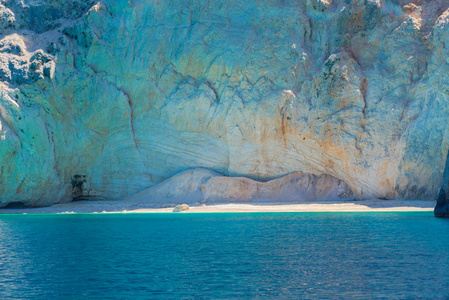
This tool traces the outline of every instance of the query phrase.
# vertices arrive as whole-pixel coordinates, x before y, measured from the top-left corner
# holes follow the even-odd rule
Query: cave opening
[[[6,205],[7,206],[1,207],[4,209],[23,209],[30,208],[23,203],[24,202],[18,201],[16,202],[11,202]]]

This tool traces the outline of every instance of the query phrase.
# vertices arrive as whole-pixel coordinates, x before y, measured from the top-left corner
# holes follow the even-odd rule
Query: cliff
[[[227,176],[266,181],[297,172],[319,175],[327,174],[346,182],[357,198],[414,199],[433,199],[442,181],[445,157],[448,151],[449,83],[449,2],[445,0],[323,0],[175,1],[113,0],[102,1],[22,0],[1,0],[0,7],[0,205],[16,202],[37,206],[70,201],[74,198],[121,199],[151,187],[189,168],[206,168]]]

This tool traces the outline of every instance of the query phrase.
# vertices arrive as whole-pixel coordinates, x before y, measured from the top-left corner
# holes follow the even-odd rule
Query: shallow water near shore
[[[195,299],[262,298],[268,299],[315,298],[413,298],[417,297],[440,298],[449,296],[449,220],[434,218],[432,212],[370,213],[238,213],[142,214],[0,215],[0,298],[102,298]]]

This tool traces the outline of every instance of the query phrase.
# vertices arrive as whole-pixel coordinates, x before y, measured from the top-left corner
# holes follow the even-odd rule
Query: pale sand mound
[[[284,203],[310,202],[328,200],[348,200],[354,198],[352,191],[346,183],[332,176],[323,174],[319,175],[297,172],[280,178],[265,182],[260,182],[243,177],[227,177],[206,169],[198,168],[182,172],[163,182],[126,199],[128,201],[139,203],[157,203],[161,204],[174,203],[184,203],[189,204],[206,202],[211,203],[224,203],[237,202],[241,203],[257,201],[259,202]]]

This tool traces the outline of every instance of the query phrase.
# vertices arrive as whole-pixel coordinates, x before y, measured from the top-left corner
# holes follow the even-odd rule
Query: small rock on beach
[[[173,210],[173,212],[181,212],[190,210],[190,207],[186,204],[182,204],[175,206],[175,208]]]

